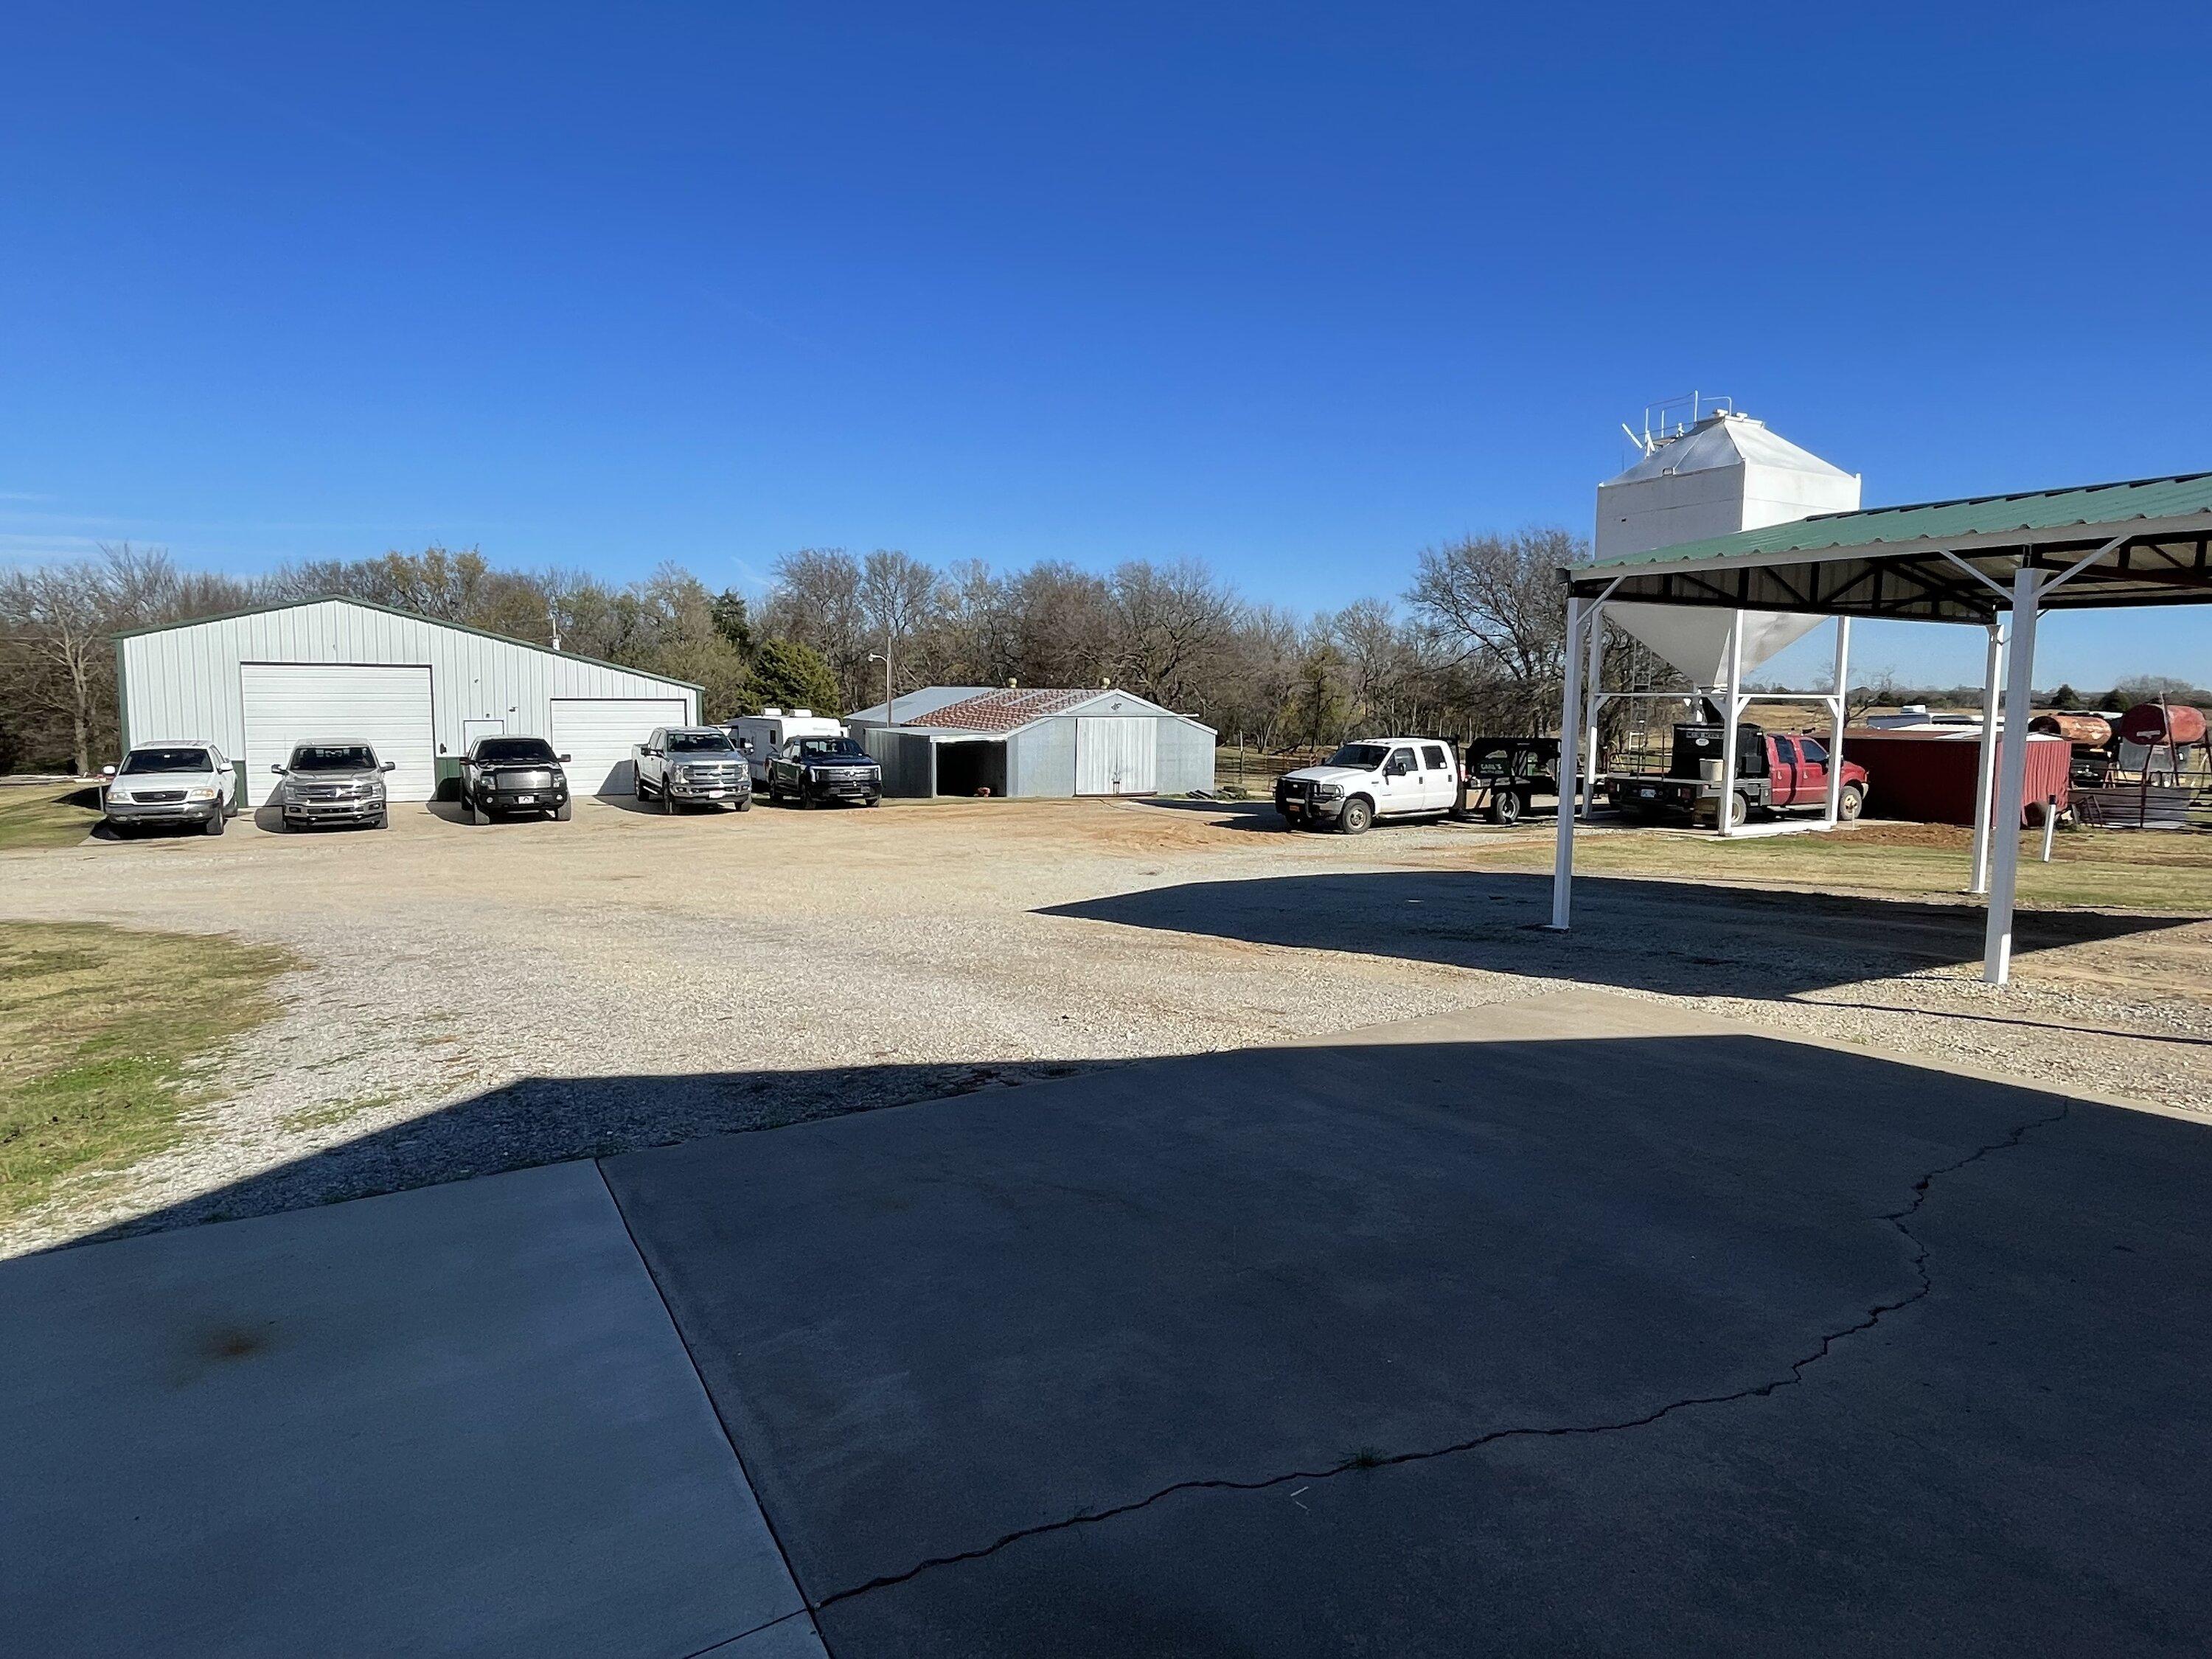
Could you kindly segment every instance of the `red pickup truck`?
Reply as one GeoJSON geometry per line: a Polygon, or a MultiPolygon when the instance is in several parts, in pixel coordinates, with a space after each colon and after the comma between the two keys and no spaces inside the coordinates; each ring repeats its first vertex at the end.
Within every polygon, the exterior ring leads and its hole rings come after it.
{"type": "MultiPolygon", "coordinates": [[[[1607,777],[1609,797],[1625,817],[1638,822],[1662,814],[1686,815],[1706,824],[1717,823],[1721,780],[1723,728],[1717,724],[1683,724],[1674,726],[1672,757],[1666,775],[1616,773],[1607,777]]],[[[1772,734],[1756,726],[1741,725],[1731,826],[1743,823],[1753,806],[1769,811],[1825,807],[1830,777],[1829,757],[1824,742],[1808,734],[1772,734]]],[[[1838,818],[1847,822],[1858,817],[1869,786],[1867,769],[1846,760],[1838,803],[1838,818]]]]}

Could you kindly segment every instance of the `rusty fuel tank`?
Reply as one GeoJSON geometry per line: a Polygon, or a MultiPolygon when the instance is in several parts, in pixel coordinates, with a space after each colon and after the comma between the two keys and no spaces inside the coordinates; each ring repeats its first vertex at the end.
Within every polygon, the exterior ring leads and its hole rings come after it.
{"type": "Polygon", "coordinates": [[[2112,724],[2099,714],[2051,713],[2035,716],[2029,723],[2030,732],[2060,736],[2076,746],[2101,747],[2110,742],[2113,732],[2112,724]]]}
{"type": "Polygon", "coordinates": [[[2203,741],[2208,724],[2203,712],[2188,704],[2147,702],[2129,709],[2119,722],[2119,735],[2126,743],[2145,745],[2190,745],[2203,741]]]}

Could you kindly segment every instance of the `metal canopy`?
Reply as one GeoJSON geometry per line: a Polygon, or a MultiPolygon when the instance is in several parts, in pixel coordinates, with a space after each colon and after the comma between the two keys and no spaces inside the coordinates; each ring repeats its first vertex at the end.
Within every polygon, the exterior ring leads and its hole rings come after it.
{"type": "Polygon", "coordinates": [[[2048,593],[2042,609],[2088,609],[2212,602],[2212,471],[2137,481],[1832,514],[1571,567],[1565,572],[1572,596],[1698,606],[1988,624],[2009,605],[2009,581],[2021,568],[2057,572],[2081,566],[2066,585],[2048,593]]]}
{"type": "MultiPolygon", "coordinates": [[[[2039,618],[2051,611],[2212,603],[2212,471],[2114,483],[1825,514],[1760,529],[1626,555],[1565,568],[1568,608],[1560,777],[1595,774],[1577,765],[1579,749],[1595,756],[1595,720],[1586,717],[1585,682],[1597,685],[1603,608],[1618,600],[1722,609],[1735,613],[1729,632],[1719,830],[1726,836],[1735,783],[1735,726],[1746,702],[1740,684],[1745,611],[1795,611],[1838,618],[1835,684],[1825,697],[1832,714],[1830,825],[1836,822],[1850,618],[1858,617],[1980,624],[1987,632],[1987,653],[1972,890],[1989,896],[1983,977],[2002,986],[2009,975],[2035,644],[2039,618]],[[2001,660],[2005,670],[2002,756],[1996,685],[2001,660]]],[[[1571,918],[1574,813],[1569,785],[1558,823],[1552,927],[1565,932],[1571,918]]]]}

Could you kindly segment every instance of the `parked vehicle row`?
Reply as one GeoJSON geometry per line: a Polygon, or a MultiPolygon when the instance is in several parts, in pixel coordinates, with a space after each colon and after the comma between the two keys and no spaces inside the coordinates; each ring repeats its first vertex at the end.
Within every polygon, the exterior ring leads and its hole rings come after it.
{"type": "MultiPolygon", "coordinates": [[[[1723,726],[1708,721],[1676,724],[1668,770],[1664,774],[1609,773],[1605,781],[1611,801],[1632,823],[1669,814],[1711,826],[1719,821],[1724,762],[1723,726]]],[[[1727,804],[1731,828],[1744,823],[1753,809],[1777,814],[1794,809],[1825,808],[1831,779],[1830,758],[1825,744],[1811,735],[1772,733],[1755,725],[1740,723],[1733,792],[1727,804]]],[[[1859,817],[1868,791],[1867,769],[1847,759],[1842,768],[1837,816],[1847,823],[1859,817]]]]}
{"type": "MultiPolygon", "coordinates": [[[[631,750],[635,793],[667,813],[689,805],[748,811],[757,791],[807,807],[843,801],[876,806],[882,798],[882,769],[838,721],[799,711],[771,710],[728,725],[659,727],[631,750]]],[[[103,823],[118,836],[147,825],[190,825],[218,836],[242,805],[240,772],[214,741],[193,740],[136,744],[118,766],[104,769],[103,823]]],[[[366,742],[300,743],[271,772],[282,779],[270,797],[277,827],[288,830],[328,823],[384,828],[389,823],[388,775],[395,768],[366,742]]],[[[475,738],[459,764],[458,796],[463,812],[474,825],[525,813],[568,822],[574,813],[568,756],[541,738],[489,734],[475,738]]]]}

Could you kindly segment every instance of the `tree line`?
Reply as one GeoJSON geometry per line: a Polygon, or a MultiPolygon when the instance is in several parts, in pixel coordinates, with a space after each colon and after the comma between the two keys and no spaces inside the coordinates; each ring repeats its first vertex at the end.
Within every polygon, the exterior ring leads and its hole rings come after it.
{"type": "MultiPolygon", "coordinates": [[[[777,705],[842,714],[883,701],[886,665],[896,693],[932,684],[1124,687],[1262,750],[1331,744],[1369,732],[1538,733],[1554,721],[1562,682],[1565,623],[1559,567],[1587,558],[1587,544],[1562,529],[1466,537],[1419,551],[1409,589],[1308,616],[1244,597],[1199,560],[1126,562],[1102,574],[1051,560],[1004,572],[972,560],[937,567],[898,550],[796,550],[775,562],[768,590],[757,601],[670,562],[635,583],[612,584],[580,569],[497,567],[476,549],[388,552],[375,559],[300,562],[252,578],[188,570],[160,549],[106,545],[94,558],[19,568],[0,578],[0,770],[91,769],[113,755],[118,742],[114,637],[119,632],[328,595],[354,598],[702,684],[710,720],[777,705]]],[[[1654,684],[1654,665],[1635,647],[1608,653],[1607,682],[1654,684]]]]}

